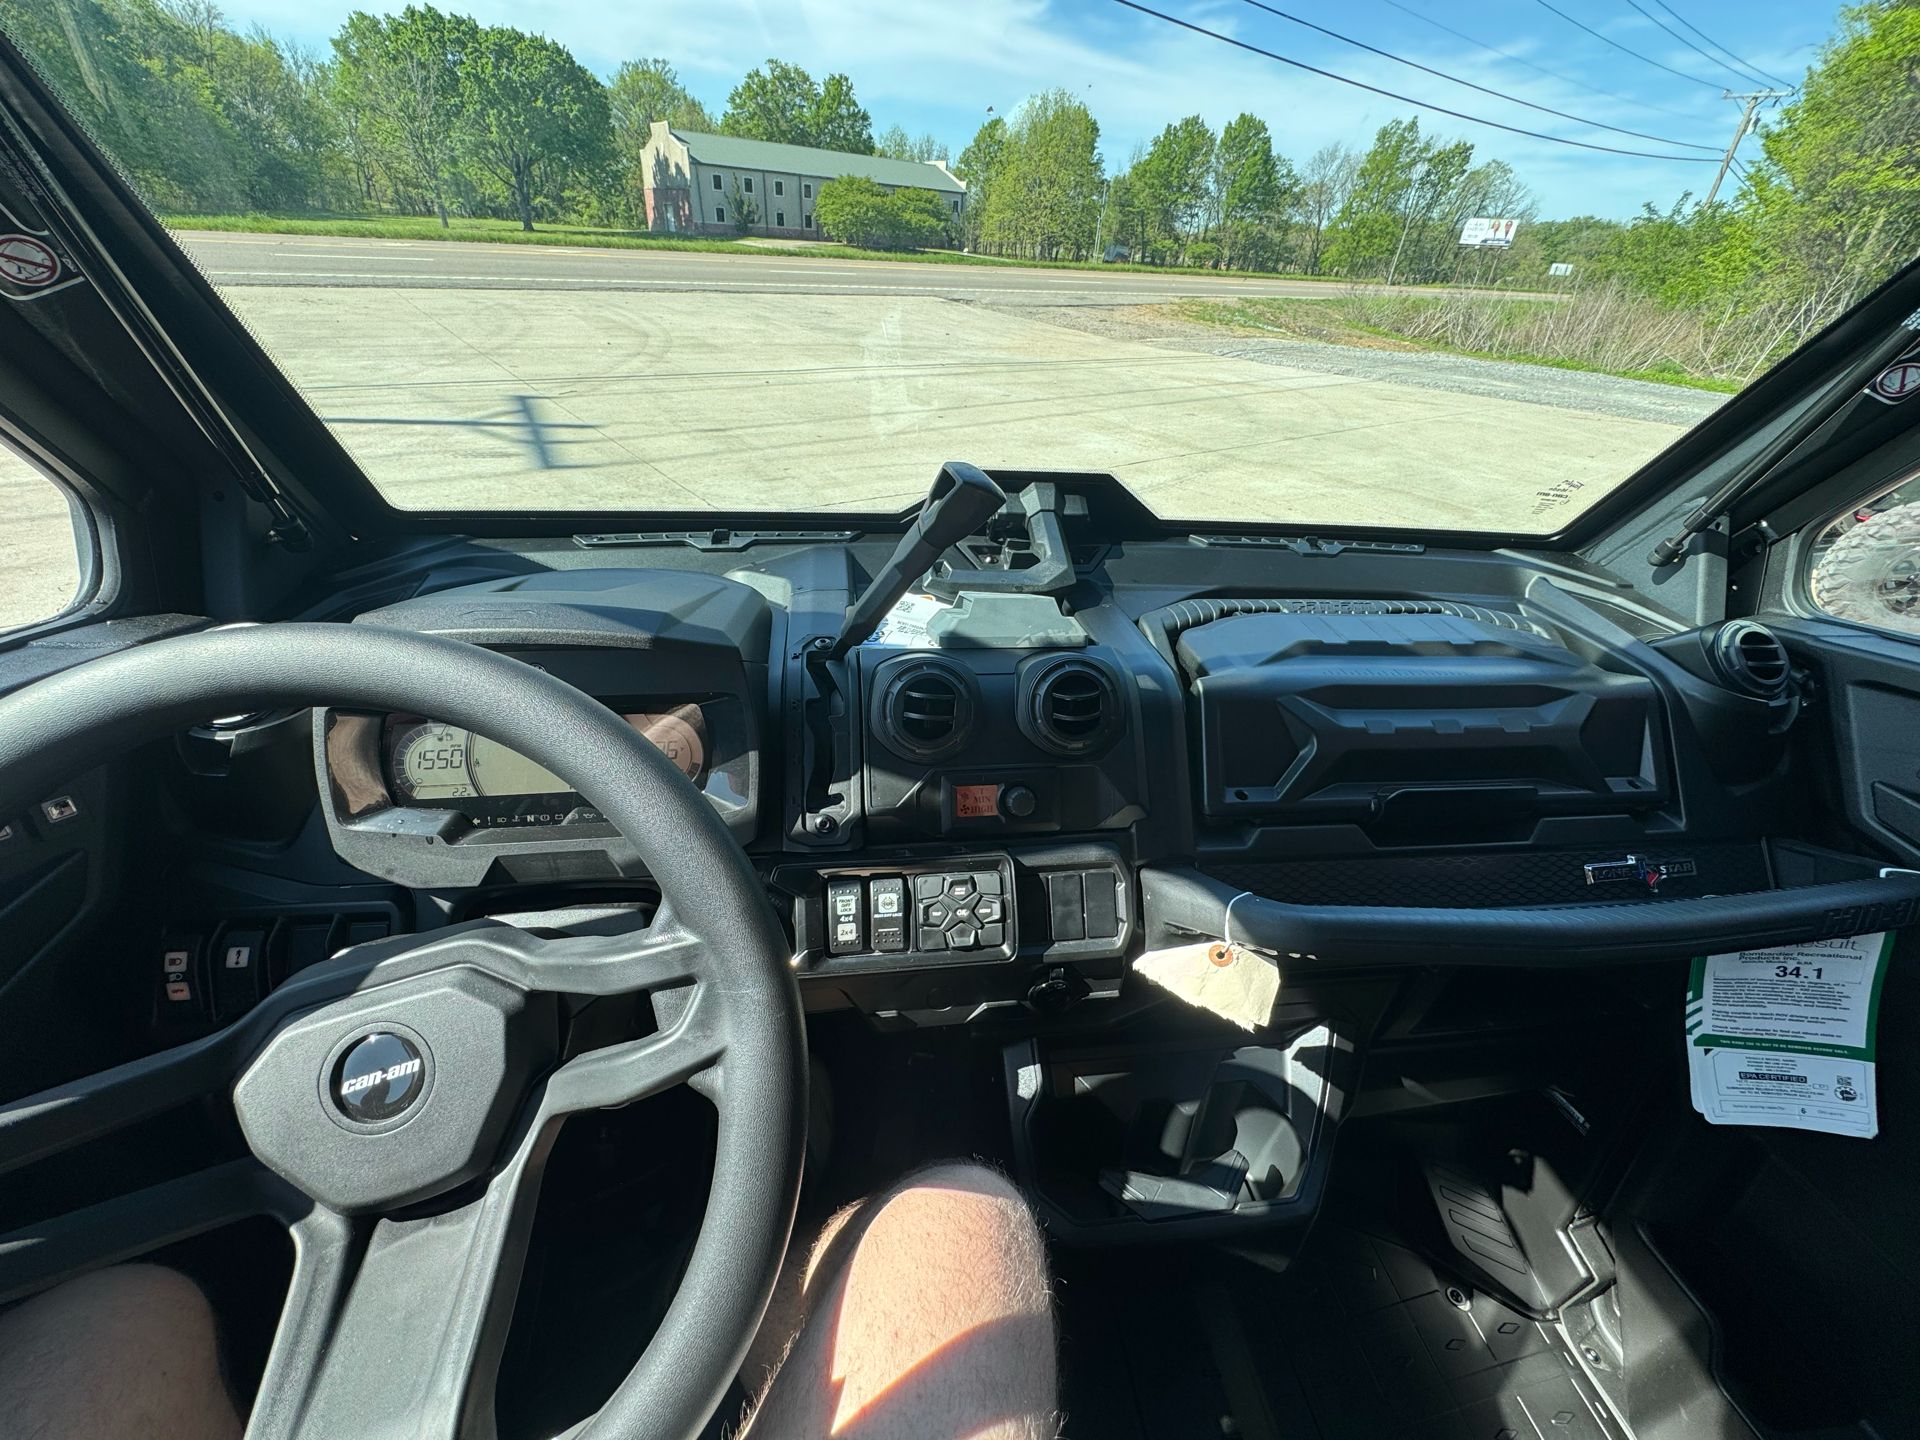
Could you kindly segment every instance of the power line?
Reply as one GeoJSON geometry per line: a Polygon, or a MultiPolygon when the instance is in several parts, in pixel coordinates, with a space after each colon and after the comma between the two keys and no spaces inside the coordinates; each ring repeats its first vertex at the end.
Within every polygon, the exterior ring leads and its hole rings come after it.
{"type": "Polygon", "coordinates": [[[1707,44],[1720,51],[1743,67],[1772,84],[1789,88],[1796,88],[1792,84],[1768,73],[1751,64],[1727,47],[1711,39],[1690,22],[1665,0],[1655,0],[1662,8],[1683,26],[1707,44]]]}
{"type": "Polygon", "coordinates": [[[1614,40],[1599,31],[1559,9],[1547,0],[1535,0],[1541,6],[1590,35],[1617,50],[1676,77],[1714,89],[1723,89],[1720,84],[1672,68],[1614,40]]]}
{"type": "Polygon", "coordinates": [[[1380,0],[1386,5],[1459,39],[1513,63],[1521,65],[1539,74],[1599,96],[1611,99],[1675,118],[1696,122],[1698,118],[1635,98],[1593,86],[1577,78],[1535,63],[1452,27],[1398,0],[1380,0]]]}
{"type": "Polygon", "coordinates": [[[1725,69],[1741,83],[1764,83],[1757,74],[1737,68],[1723,59],[1709,52],[1682,34],[1636,0],[1626,0],[1627,4],[1644,17],[1656,25],[1668,35],[1717,67],[1725,69]]]}
{"type": "Polygon", "coordinates": [[[1117,4],[1184,29],[1318,76],[1428,111],[1466,122],[1526,137],[1596,152],[1682,163],[1715,163],[1710,156],[1684,156],[1630,150],[1533,131],[1457,111],[1332,72],[1153,9],[1134,0],[1112,0],[1117,4]]]}
{"type": "Polygon", "coordinates": [[[1716,153],[1719,147],[1698,144],[1616,126],[1525,100],[1425,65],[1303,19],[1258,0],[1242,0],[1247,5],[1333,39],[1422,72],[1510,103],[1580,124],[1662,144],[1716,153]]]}

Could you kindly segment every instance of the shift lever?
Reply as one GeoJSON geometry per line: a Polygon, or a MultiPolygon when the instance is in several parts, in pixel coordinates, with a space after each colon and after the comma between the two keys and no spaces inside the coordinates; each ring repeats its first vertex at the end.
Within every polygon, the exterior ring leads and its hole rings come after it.
{"type": "Polygon", "coordinates": [[[943,466],[920,516],[904,536],[890,559],[846,613],[841,629],[825,656],[837,661],[871,636],[893,607],[950,547],[985,525],[1005,504],[1005,492],[980,469],[966,462],[951,461],[943,466]]]}

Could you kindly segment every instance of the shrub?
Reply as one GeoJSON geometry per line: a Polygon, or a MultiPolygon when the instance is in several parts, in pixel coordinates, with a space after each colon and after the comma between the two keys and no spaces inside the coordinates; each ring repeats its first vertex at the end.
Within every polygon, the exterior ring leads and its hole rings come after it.
{"type": "Polygon", "coordinates": [[[863,248],[887,250],[909,250],[934,244],[946,237],[947,221],[944,203],[936,193],[921,188],[889,192],[877,182],[862,177],[845,176],[822,185],[814,211],[821,230],[832,239],[863,248]]]}

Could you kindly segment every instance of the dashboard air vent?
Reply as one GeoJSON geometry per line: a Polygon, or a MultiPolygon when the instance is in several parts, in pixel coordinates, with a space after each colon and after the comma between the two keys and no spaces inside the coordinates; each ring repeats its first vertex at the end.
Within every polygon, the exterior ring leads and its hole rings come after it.
{"type": "Polygon", "coordinates": [[[1073,657],[1050,662],[1033,674],[1022,718],[1031,737],[1045,748],[1064,755],[1082,755],[1103,747],[1118,730],[1121,717],[1117,690],[1106,672],[1095,663],[1073,657]]]}
{"type": "Polygon", "coordinates": [[[971,731],[974,707],[970,682],[950,667],[933,661],[918,661],[896,668],[884,687],[877,717],[882,740],[903,756],[924,760],[941,758],[961,748],[971,731]]]}
{"type": "Polygon", "coordinates": [[[1730,686],[1757,697],[1772,699],[1785,695],[1792,677],[1789,659],[1779,640],[1765,627],[1749,621],[1733,621],[1723,626],[1715,637],[1712,652],[1717,667],[1730,686]]]}

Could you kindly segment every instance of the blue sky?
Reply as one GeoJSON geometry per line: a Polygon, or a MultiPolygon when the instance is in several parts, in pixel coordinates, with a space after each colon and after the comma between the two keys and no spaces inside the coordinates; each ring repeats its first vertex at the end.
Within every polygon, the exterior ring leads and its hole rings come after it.
{"type": "MultiPolygon", "coordinates": [[[[1217,127],[1244,109],[1267,119],[1279,148],[1297,162],[1333,140],[1364,147],[1377,127],[1411,107],[1296,70],[1101,0],[705,0],[698,4],[624,3],[620,0],[438,0],[443,7],[549,34],[603,76],[627,58],[664,55],[717,116],[741,73],[771,55],[798,62],[817,75],[846,70],[879,130],[896,121],[915,133],[931,131],[958,151],[992,108],[1004,114],[1035,90],[1058,86],[1082,96],[1101,124],[1103,153],[1114,166],[1171,120],[1197,112],[1217,127]]],[[[1753,82],[1689,49],[1624,0],[1413,0],[1289,0],[1268,0],[1275,8],[1491,89],[1592,120],[1717,149],[1730,138],[1739,110],[1716,88],[1757,89],[1753,82]],[[1693,79],[1666,73],[1583,33],[1547,5],[1693,79]],[[1501,57],[1425,22],[1423,15],[1519,59],[1501,57]]],[[[1630,149],[1697,155],[1541,114],[1366,53],[1234,0],[1142,0],[1152,8],[1356,80],[1508,125],[1630,149]]],[[[1664,207],[1686,190],[1704,193],[1715,167],[1586,151],[1423,113],[1423,127],[1473,140],[1477,157],[1509,160],[1538,195],[1543,219],[1586,213],[1625,218],[1649,200],[1664,207]]],[[[1760,70],[1797,83],[1835,27],[1838,7],[1827,0],[1666,0],[1638,2],[1695,43],[1674,12],[1760,70]]],[[[320,51],[350,9],[398,10],[403,0],[224,0],[228,20],[243,29],[255,24],[320,51]]]]}

